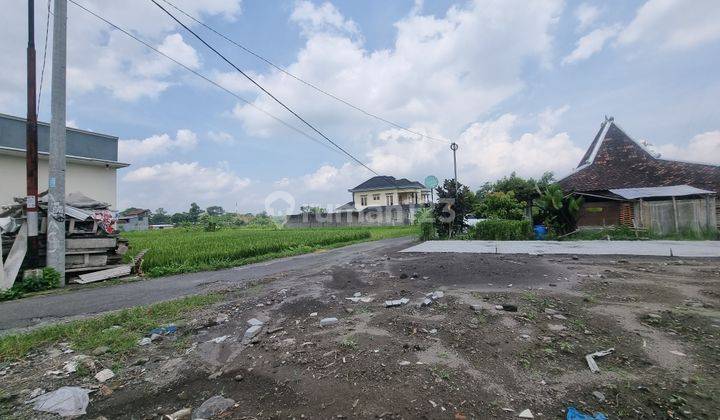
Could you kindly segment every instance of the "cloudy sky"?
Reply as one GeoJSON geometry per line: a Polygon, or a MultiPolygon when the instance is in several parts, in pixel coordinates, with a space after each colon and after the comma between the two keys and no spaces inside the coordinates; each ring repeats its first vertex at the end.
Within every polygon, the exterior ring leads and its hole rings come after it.
{"type": "MultiPolygon", "coordinates": [[[[561,177],[574,167],[606,115],[611,115],[633,138],[650,141],[663,156],[720,164],[720,4],[717,0],[577,1],[541,0],[410,1],[354,1],[172,0],[176,5],[292,73],[364,109],[423,134],[458,141],[459,180],[474,188],[514,171],[524,176],[537,176],[549,169],[561,177]]],[[[297,205],[309,203],[332,207],[349,201],[348,190],[372,174],[317,139],[313,141],[268,116],[272,115],[304,131],[311,132],[160,11],[148,0],[76,0],[247,100],[243,102],[181,68],[69,3],[68,27],[68,124],[120,137],[120,160],[132,164],[119,172],[119,205],[184,210],[194,200],[203,207],[218,204],[229,210],[261,211],[270,193],[291,193],[297,205]]],[[[193,23],[196,30],[265,87],[378,173],[420,180],[431,173],[442,179],[452,175],[452,156],[447,143],[423,139],[365,115],[302,84],[193,23]]],[[[24,116],[26,21],[25,1],[0,0],[0,55],[4,61],[0,79],[0,112],[24,116]]],[[[47,1],[36,0],[38,67],[42,64],[47,1]]],[[[49,121],[49,79],[44,79],[40,120],[49,121]]]]}

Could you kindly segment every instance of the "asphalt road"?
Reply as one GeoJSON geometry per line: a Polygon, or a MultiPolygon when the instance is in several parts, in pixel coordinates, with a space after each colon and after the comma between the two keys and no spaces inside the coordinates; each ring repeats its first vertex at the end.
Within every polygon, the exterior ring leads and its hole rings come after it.
{"type": "Polygon", "coordinates": [[[14,329],[30,327],[131,307],[150,304],[205,292],[211,287],[226,284],[239,285],[251,280],[283,273],[321,271],[371,253],[380,255],[406,248],[414,242],[412,238],[394,238],[378,241],[361,243],[318,253],[307,254],[218,271],[192,273],[152,279],[110,286],[80,289],[69,292],[28,298],[0,303],[0,333],[14,329]]]}

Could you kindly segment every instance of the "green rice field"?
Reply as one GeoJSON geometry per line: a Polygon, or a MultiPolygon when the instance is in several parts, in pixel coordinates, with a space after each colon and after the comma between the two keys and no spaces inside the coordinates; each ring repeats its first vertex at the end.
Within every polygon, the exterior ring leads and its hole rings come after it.
{"type": "Polygon", "coordinates": [[[199,229],[180,228],[165,230],[154,230],[138,232],[126,232],[121,235],[130,241],[129,257],[144,249],[149,249],[143,260],[142,269],[146,275],[152,277],[189,272],[227,268],[275,258],[312,252],[320,249],[336,247],[353,243],[395,237],[417,235],[417,228],[413,226],[393,227],[285,229],[252,229],[246,228],[226,229],[210,232],[199,229]]]}

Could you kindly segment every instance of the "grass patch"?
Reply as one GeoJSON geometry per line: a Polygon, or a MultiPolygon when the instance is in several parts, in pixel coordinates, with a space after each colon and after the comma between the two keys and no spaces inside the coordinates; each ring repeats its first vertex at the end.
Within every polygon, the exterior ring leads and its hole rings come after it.
{"type": "Polygon", "coordinates": [[[108,346],[112,354],[124,354],[135,348],[139,339],[145,335],[153,328],[176,321],[184,314],[195,309],[217,302],[221,299],[222,294],[210,294],[206,295],[193,296],[143,307],[130,308],[93,318],[52,325],[36,329],[29,332],[9,335],[0,337],[0,362],[22,359],[30,350],[60,342],[68,342],[75,351],[88,351],[100,346],[108,346]]]}
{"type": "Polygon", "coordinates": [[[680,232],[663,235],[650,230],[636,232],[631,228],[624,226],[617,226],[600,229],[584,229],[560,239],[569,241],[580,240],[655,240],[663,239],[666,240],[714,240],[718,239],[718,232],[714,229],[695,230],[691,229],[681,229],[680,232]]]}
{"type": "Polygon", "coordinates": [[[358,342],[353,338],[355,337],[347,337],[340,343],[340,347],[350,350],[357,350],[358,346],[358,342]]]}
{"type": "Polygon", "coordinates": [[[363,227],[294,229],[265,229],[229,228],[211,232],[193,228],[187,229],[156,230],[137,232],[126,232],[122,235],[130,241],[130,251],[127,258],[131,257],[143,249],[150,249],[143,261],[143,271],[150,277],[235,267],[276,258],[298,255],[360,242],[413,235],[417,235],[419,229],[415,226],[363,227]]]}

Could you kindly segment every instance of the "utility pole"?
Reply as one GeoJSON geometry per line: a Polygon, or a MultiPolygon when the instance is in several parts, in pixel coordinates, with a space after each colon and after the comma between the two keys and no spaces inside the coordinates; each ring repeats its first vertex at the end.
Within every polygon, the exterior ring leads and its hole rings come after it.
{"type": "Polygon", "coordinates": [[[26,131],[26,210],[28,241],[28,261],[31,269],[38,268],[40,264],[39,257],[38,223],[38,152],[36,88],[36,55],[34,41],[34,0],[28,0],[28,34],[27,57],[27,108],[26,131]]]}
{"type": "Polygon", "coordinates": [[[61,275],[61,286],[65,287],[65,200],[66,140],[66,64],[67,0],[55,0],[54,11],[51,94],[51,115],[49,156],[49,175],[47,253],[47,265],[58,271],[61,275]]]}
{"type": "Polygon", "coordinates": [[[457,196],[457,167],[456,156],[456,152],[459,146],[458,147],[457,143],[453,142],[454,143],[451,143],[450,147],[453,153],[454,174],[454,182],[456,190],[456,198],[457,196]]]}

